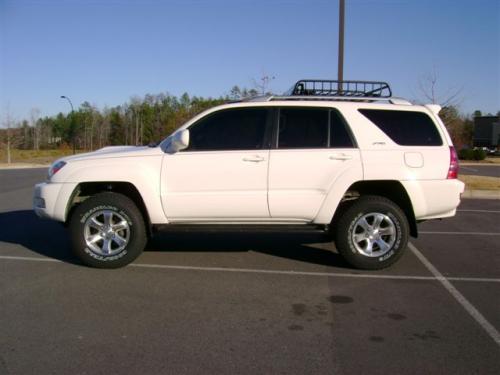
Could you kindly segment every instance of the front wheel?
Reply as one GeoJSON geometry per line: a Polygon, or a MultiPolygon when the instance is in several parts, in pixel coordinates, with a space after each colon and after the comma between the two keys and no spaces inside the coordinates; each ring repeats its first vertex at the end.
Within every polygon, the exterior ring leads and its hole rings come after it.
{"type": "Polygon", "coordinates": [[[353,202],[344,212],[333,229],[336,246],[340,254],[348,263],[357,268],[371,270],[386,268],[396,262],[403,254],[407,246],[409,235],[409,225],[405,214],[395,203],[383,197],[377,196],[363,196],[353,202]]]}
{"type": "Polygon", "coordinates": [[[70,228],[72,245],[74,254],[86,265],[99,268],[117,268],[129,264],[141,254],[145,246],[147,239],[145,224],[141,213],[132,200],[122,194],[106,192],[88,198],[76,208],[71,217],[69,226],[70,228]]]}

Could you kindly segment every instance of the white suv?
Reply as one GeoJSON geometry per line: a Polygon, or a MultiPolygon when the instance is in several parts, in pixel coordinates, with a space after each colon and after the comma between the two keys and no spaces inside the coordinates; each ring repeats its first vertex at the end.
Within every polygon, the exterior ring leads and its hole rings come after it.
{"type": "Polygon", "coordinates": [[[301,80],[285,96],[260,98],[222,105],[205,111],[185,124],[156,147],[107,147],[94,152],[67,157],[56,161],[50,168],[47,182],[35,186],[34,209],[39,216],[55,219],[69,225],[74,253],[87,265],[104,268],[122,267],[136,259],[145,247],[148,237],[160,228],[233,228],[237,226],[248,228],[277,227],[284,230],[321,229],[330,234],[339,253],[355,268],[378,269],[392,265],[404,252],[410,235],[417,237],[417,223],[424,220],[449,217],[455,214],[465,184],[457,180],[458,160],[450,138],[438,115],[440,107],[436,105],[417,106],[400,99],[392,98],[389,86],[381,82],[301,80]]]}

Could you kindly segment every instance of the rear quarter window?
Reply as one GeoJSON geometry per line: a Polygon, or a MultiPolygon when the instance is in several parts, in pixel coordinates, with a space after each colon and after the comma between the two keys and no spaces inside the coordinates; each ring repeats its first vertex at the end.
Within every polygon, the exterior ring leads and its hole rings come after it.
{"type": "Polygon", "coordinates": [[[384,110],[372,109],[359,109],[359,112],[371,121],[397,144],[405,146],[441,146],[443,142],[434,122],[428,115],[422,112],[410,111],[384,110]]]}

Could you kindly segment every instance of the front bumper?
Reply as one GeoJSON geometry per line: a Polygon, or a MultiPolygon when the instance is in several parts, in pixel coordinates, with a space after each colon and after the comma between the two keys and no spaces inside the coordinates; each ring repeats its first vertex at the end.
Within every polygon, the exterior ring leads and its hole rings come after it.
{"type": "Polygon", "coordinates": [[[57,183],[44,182],[35,185],[33,199],[33,209],[39,217],[48,218],[64,222],[66,219],[67,209],[71,196],[77,185],[72,183],[57,183]]]}

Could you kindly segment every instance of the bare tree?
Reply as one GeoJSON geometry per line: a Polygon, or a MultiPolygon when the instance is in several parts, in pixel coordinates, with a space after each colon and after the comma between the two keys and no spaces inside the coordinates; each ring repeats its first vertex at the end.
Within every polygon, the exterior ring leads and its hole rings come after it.
{"type": "Polygon", "coordinates": [[[17,130],[13,119],[10,114],[10,110],[8,108],[5,112],[5,117],[2,125],[6,128],[5,135],[5,139],[3,142],[6,148],[7,163],[11,165],[12,159],[11,154],[11,150],[19,145],[20,140],[19,134],[15,131],[17,130]]]}
{"type": "Polygon", "coordinates": [[[418,87],[422,101],[426,103],[438,104],[443,108],[440,112],[440,117],[445,125],[456,147],[461,148],[471,143],[471,137],[470,130],[465,118],[459,114],[459,106],[462,100],[460,96],[462,92],[462,88],[449,88],[443,91],[439,86],[439,76],[435,67],[432,71],[422,76],[418,82],[418,87]]]}
{"type": "Polygon", "coordinates": [[[140,143],[139,137],[141,136],[142,139],[142,130],[141,109],[141,100],[139,97],[135,96],[131,98],[130,103],[130,107],[132,110],[135,121],[135,145],[139,145],[140,143]]]}
{"type": "Polygon", "coordinates": [[[439,77],[436,67],[433,67],[432,71],[422,75],[418,81],[418,90],[420,94],[419,96],[427,103],[438,104],[443,107],[447,107],[451,106],[458,107],[462,100],[461,95],[463,88],[463,86],[459,88],[451,87],[443,91],[438,85],[439,77]]]}
{"type": "Polygon", "coordinates": [[[91,120],[90,138],[90,151],[93,151],[94,147],[93,141],[94,137],[94,130],[96,119],[96,111],[92,107],[90,122],[91,120]]]}
{"type": "Polygon", "coordinates": [[[252,79],[254,87],[258,92],[261,95],[266,95],[270,93],[268,90],[269,84],[271,81],[275,79],[275,77],[274,76],[270,76],[264,73],[263,73],[261,78],[257,81],[256,79],[252,79]]]}
{"type": "Polygon", "coordinates": [[[39,113],[40,115],[40,110],[36,108],[32,108],[30,112],[30,124],[33,129],[34,133],[34,138],[33,136],[34,142],[34,150],[39,150],[40,144],[41,133],[40,129],[40,125],[38,121],[39,113]]]}
{"type": "Polygon", "coordinates": [[[11,129],[12,125],[12,121],[10,115],[10,113],[7,113],[4,125],[6,128],[6,145],[7,163],[11,165],[11,151],[12,131],[11,129]]]}

